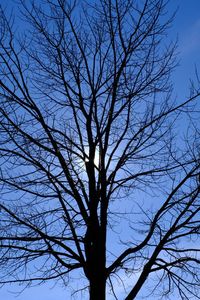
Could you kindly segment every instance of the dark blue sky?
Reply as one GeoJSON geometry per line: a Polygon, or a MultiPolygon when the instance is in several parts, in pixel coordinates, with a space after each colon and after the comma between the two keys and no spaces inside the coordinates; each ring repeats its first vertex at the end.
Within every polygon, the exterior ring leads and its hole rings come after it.
{"type": "MultiPolygon", "coordinates": [[[[189,93],[189,79],[194,77],[194,68],[195,64],[200,71],[200,0],[171,0],[169,6],[169,10],[172,11],[179,6],[179,9],[175,18],[173,26],[169,33],[170,39],[178,37],[180,65],[176,70],[173,77],[174,79],[175,93],[180,100],[183,100],[185,96],[189,93]]],[[[70,299],[70,294],[65,290],[58,286],[53,287],[53,283],[37,287],[27,289],[16,298],[16,294],[12,292],[20,291],[22,287],[18,288],[14,285],[5,287],[0,290],[0,299],[9,300],[19,299],[20,300],[53,300],[60,299],[65,300],[70,299]]],[[[13,6],[13,0],[1,0],[0,3],[3,5],[13,6]]],[[[78,295],[75,296],[76,300],[81,299],[78,295]]],[[[112,298],[107,299],[111,300],[112,298]]]]}
{"type": "Polygon", "coordinates": [[[175,81],[174,81],[176,93],[179,95],[184,96],[188,91],[189,83],[188,79],[194,77],[194,71],[195,63],[200,70],[200,57],[199,53],[200,47],[200,1],[196,0],[190,0],[192,1],[184,0],[175,0],[171,2],[171,7],[180,6],[176,16],[171,33],[174,37],[178,34],[178,48],[180,60],[180,66],[176,69],[175,76],[175,81]]]}

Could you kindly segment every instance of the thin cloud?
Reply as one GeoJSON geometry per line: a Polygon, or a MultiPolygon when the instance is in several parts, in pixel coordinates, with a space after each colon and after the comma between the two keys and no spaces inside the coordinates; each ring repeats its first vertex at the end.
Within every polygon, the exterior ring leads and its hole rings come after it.
{"type": "Polygon", "coordinates": [[[191,27],[180,35],[180,49],[181,55],[190,55],[194,52],[200,49],[200,19],[198,19],[191,27]]]}

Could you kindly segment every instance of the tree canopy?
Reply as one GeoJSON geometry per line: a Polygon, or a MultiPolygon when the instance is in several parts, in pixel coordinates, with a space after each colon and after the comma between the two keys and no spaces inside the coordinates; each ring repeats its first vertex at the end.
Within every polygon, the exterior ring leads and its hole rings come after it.
{"type": "Polygon", "coordinates": [[[130,300],[151,290],[157,296],[168,297],[175,292],[182,299],[199,298],[200,270],[199,247],[198,243],[200,226],[200,200],[199,129],[195,124],[199,116],[197,99],[199,95],[198,76],[196,87],[192,82],[189,96],[182,100],[175,100],[171,79],[171,73],[177,64],[176,43],[165,42],[167,30],[173,19],[167,15],[167,0],[101,0],[93,1],[42,0],[38,1],[21,1],[20,5],[24,28],[16,28],[16,19],[1,9],[0,34],[0,182],[1,189],[0,208],[0,283],[23,283],[28,286],[35,282],[42,283],[48,280],[57,280],[67,286],[78,277],[81,291],[85,289],[86,300],[105,300],[110,293],[114,299],[122,299],[117,286],[124,286],[124,300],[130,300]]]}

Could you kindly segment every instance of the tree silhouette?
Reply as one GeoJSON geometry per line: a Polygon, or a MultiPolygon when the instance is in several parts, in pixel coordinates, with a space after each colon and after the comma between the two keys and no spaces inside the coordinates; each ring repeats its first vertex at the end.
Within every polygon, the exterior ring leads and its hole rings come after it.
{"type": "Polygon", "coordinates": [[[14,282],[23,283],[28,286],[34,282],[41,283],[48,280],[60,280],[65,286],[73,280],[73,273],[80,279],[80,290],[84,288],[89,300],[104,300],[110,292],[114,299],[121,299],[117,287],[121,281],[125,288],[124,300],[135,299],[139,292],[146,291],[148,286],[167,297],[176,290],[182,299],[199,298],[199,247],[197,243],[200,228],[199,177],[199,131],[194,125],[198,113],[194,103],[200,92],[192,85],[189,97],[182,102],[174,100],[170,75],[176,64],[176,44],[170,42],[168,46],[162,41],[172,20],[167,18],[165,0],[126,1],[118,0],[99,0],[95,3],[83,1],[48,0],[36,2],[21,1],[21,9],[27,25],[24,35],[21,29],[17,31],[13,17],[8,18],[1,9],[0,54],[0,135],[1,190],[0,211],[0,246],[1,284],[14,282]],[[182,117],[188,118],[183,131],[187,133],[181,139],[180,121],[182,117]]]}

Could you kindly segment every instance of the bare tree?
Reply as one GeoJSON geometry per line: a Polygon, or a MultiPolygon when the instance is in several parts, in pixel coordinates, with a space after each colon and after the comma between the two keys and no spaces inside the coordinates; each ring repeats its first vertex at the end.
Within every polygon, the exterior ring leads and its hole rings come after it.
{"type": "Polygon", "coordinates": [[[200,176],[199,159],[199,130],[191,125],[182,140],[177,129],[183,116],[191,120],[186,123],[195,125],[192,112],[196,118],[198,112],[193,105],[200,92],[192,86],[189,97],[182,101],[174,101],[170,75],[176,64],[176,44],[167,45],[163,40],[171,21],[166,14],[166,4],[164,0],[98,0],[95,4],[91,1],[43,0],[37,1],[21,1],[21,7],[27,26],[24,34],[15,28],[14,17],[8,19],[1,9],[0,56],[0,161],[1,165],[0,178],[1,185],[0,216],[0,248],[1,284],[16,282],[30,285],[34,282],[41,283],[48,280],[60,280],[66,286],[73,277],[73,273],[81,277],[80,283],[90,300],[104,300],[110,292],[114,299],[121,299],[117,287],[120,281],[124,286],[124,300],[135,299],[139,292],[144,293],[150,285],[157,293],[160,287],[162,297],[168,296],[176,290],[182,299],[189,299],[193,296],[199,299],[200,269],[199,246],[196,241],[199,237],[200,224],[199,181],[200,176]]]}

